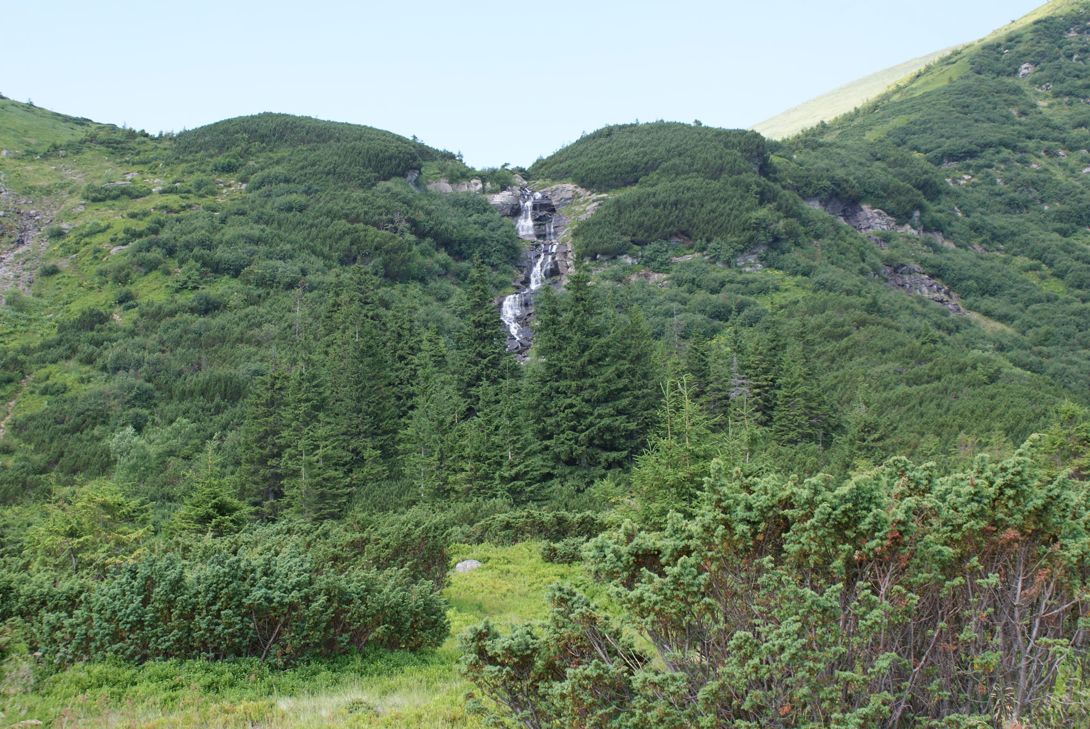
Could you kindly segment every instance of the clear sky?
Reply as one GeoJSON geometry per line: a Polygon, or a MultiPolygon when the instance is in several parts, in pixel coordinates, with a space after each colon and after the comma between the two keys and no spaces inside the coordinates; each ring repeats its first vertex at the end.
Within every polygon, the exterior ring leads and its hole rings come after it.
{"type": "Polygon", "coordinates": [[[66,113],[156,132],[191,128],[224,118],[263,111],[280,111],[377,126],[463,154],[470,165],[526,164],[605,124],[660,119],[692,121],[723,127],[746,127],[844,83],[926,53],[980,37],[1040,5],[1044,0],[671,0],[582,1],[400,0],[396,2],[200,0],[177,2],[97,0],[0,0],[0,93],[66,113]]]}

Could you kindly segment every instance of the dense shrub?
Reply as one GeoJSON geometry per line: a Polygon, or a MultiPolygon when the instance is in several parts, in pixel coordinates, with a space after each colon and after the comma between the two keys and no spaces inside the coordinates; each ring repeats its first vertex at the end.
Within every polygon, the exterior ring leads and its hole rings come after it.
{"type": "Polygon", "coordinates": [[[90,202],[99,202],[124,199],[136,199],[148,196],[152,193],[151,189],[143,185],[132,183],[110,183],[102,185],[89,185],[84,188],[83,193],[84,198],[90,202]]]}
{"type": "Polygon", "coordinates": [[[642,646],[653,646],[659,661],[629,641],[619,624],[568,588],[555,592],[550,622],[537,628],[522,626],[505,636],[486,623],[463,636],[466,674],[526,727],[568,727],[591,715],[602,724],[622,720],[629,726],[925,727],[1031,723],[1035,712],[1048,706],[1061,676],[1077,676],[1087,669],[1087,639],[1082,629],[1090,555],[1086,515],[1090,507],[1089,484],[1051,475],[1033,464],[1035,439],[1018,456],[998,464],[981,458],[970,471],[942,476],[900,459],[840,482],[824,476],[807,480],[745,477],[720,467],[713,471],[708,496],[692,519],[673,518],[663,532],[643,532],[632,524],[596,540],[588,550],[588,563],[596,579],[610,584],[624,624],[639,631],[642,646]]]}
{"type": "Polygon", "coordinates": [[[447,634],[445,607],[429,582],[415,579],[405,570],[327,569],[302,552],[268,550],[257,552],[245,551],[212,553],[199,560],[187,560],[172,554],[149,556],[115,570],[101,582],[85,585],[80,595],[22,596],[19,600],[37,646],[51,662],[63,665],[78,661],[112,658],[136,662],[167,658],[227,658],[247,656],[287,663],[306,656],[332,655],[367,646],[413,649],[438,645],[447,634]]]}
{"type": "Polygon", "coordinates": [[[535,509],[525,509],[497,514],[481,521],[472,528],[469,535],[469,541],[499,544],[511,544],[528,540],[560,541],[570,538],[589,538],[599,534],[607,527],[603,515],[591,512],[550,511],[535,509]]]}
{"type": "Polygon", "coordinates": [[[655,122],[647,124],[632,124],[604,127],[532,166],[529,171],[534,177],[550,179],[571,179],[582,186],[597,190],[609,190],[633,185],[660,169],[664,175],[676,176],[692,174],[709,179],[762,172],[768,160],[765,140],[754,132],[721,129],[668,122],[655,122]]]}

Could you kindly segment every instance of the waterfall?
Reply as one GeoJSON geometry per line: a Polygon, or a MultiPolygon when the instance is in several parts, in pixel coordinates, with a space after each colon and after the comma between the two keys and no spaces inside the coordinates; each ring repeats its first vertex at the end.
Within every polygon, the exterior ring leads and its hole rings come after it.
{"type": "Polygon", "coordinates": [[[554,209],[550,198],[524,187],[520,191],[520,213],[516,223],[516,230],[521,239],[532,241],[528,256],[528,270],[524,271],[516,285],[517,291],[503,299],[500,316],[508,334],[507,349],[523,358],[531,343],[532,333],[529,325],[533,312],[534,292],[546,284],[549,278],[560,273],[557,258],[558,244],[555,238],[554,209]]]}
{"type": "Polygon", "coordinates": [[[540,193],[534,193],[527,188],[520,189],[520,201],[521,213],[516,225],[518,234],[520,238],[531,240],[536,240],[535,224],[533,217],[534,200],[540,199],[540,193]]]}

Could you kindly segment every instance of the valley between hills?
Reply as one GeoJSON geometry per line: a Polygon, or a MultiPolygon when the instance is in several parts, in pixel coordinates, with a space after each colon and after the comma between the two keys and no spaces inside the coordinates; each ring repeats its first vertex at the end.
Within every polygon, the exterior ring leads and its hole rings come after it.
{"type": "Polygon", "coordinates": [[[0,726],[27,727],[732,727],[1043,728],[1090,724],[1090,481],[1090,2],[1058,0],[976,42],[900,65],[744,131],[665,121],[604,126],[526,167],[470,168],[460,155],[381,129],[272,112],[229,119],[179,133],[154,135],[0,99],[0,726]]]}

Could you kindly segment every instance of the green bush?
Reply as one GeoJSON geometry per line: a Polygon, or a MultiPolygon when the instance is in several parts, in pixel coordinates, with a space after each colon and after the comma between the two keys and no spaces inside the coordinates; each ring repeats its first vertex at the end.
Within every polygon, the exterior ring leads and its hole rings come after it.
{"type": "Polygon", "coordinates": [[[602,611],[568,587],[553,592],[550,621],[540,626],[517,626],[507,635],[487,624],[471,629],[462,639],[465,673],[513,719],[538,727],[572,726],[593,715],[602,726],[617,722],[646,727],[765,726],[806,729],[829,726],[902,727],[1032,725],[1035,713],[1045,711],[1069,674],[1076,681],[1086,665],[1089,645],[1083,630],[1083,588],[1090,575],[1090,541],[1085,517],[1090,507],[1090,485],[1034,466],[1040,444],[1036,437],[1016,456],[999,464],[982,457],[969,471],[939,476],[931,466],[916,467],[902,459],[846,479],[747,477],[719,465],[713,469],[708,495],[691,519],[675,515],[661,532],[644,531],[631,524],[595,540],[585,552],[594,580],[608,584],[619,613],[602,611]]]}
{"type": "Polygon", "coordinates": [[[138,199],[152,194],[151,189],[143,185],[132,183],[110,183],[102,185],[87,185],[83,191],[84,198],[90,202],[100,202],[125,199],[138,199]]]}
{"type": "Polygon", "coordinates": [[[448,633],[445,606],[429,582],[413,579],[405,570],[325,569],[308,555],[287,550],[217,552],[192,561],[170,554],[149,556],[119,568],[78,596],[22,596],[25,618],[36,645],[50,662],[63,666],[79,661],[114,658],[130,662],[172,658],[223,658],[253,657],[285,664],[307,656],[329,656],[368,646],[414,649],[438,645],[448,633]]]}
{"type": "Polygon", "coordinates": [[[497,514],[481,521],[470,529],[469,542],[488,542],[501,545],[530,540],[542,540],[556,542],[571,538],[590,538],[598,535],[607,527],[603,515],[591,512],[550,511],[535,509],[526,509],[497,514]]]}
{"type": "Polygon", "coordinates": [[[582,550],[587,541],[584,537],[570,537],[559,541],[547,542],[541,546],[541,555],[544,562],[559,564],[573,564],[582,561],[582,550]]]}

